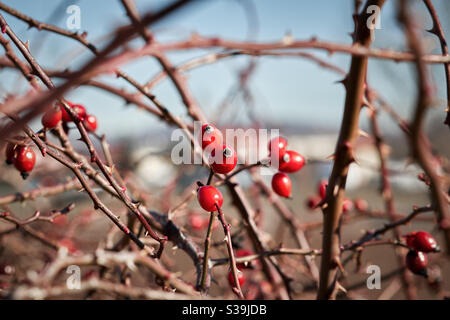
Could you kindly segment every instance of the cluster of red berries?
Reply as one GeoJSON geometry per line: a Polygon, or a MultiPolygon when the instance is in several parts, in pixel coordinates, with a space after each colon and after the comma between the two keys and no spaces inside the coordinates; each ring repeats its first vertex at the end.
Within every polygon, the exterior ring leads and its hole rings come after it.
{"type": "MultiPolygon", "coordinates": [[[[210,167],[213,172],[221,174],[226,174],[230,172],[236,167],[237,161],[237,153],[230,147],[223,143],[223,135],[216,127],[210,124],[204,124],[201,129],[200,141],[202,148],[205,152],[210,152],[210,167]],[[220,153],[216,157],[216,151],[220,153]]],[[[221,192],[216,188],[210,185],[203,185],[199,183],[200,187],[197,191],[197,198],[200,205],[204,210],[211,212],[218,210],[223,206],[223,197],[221,192]]],[[[237,263],[239,285],[241,286],[245,283],[246,279],[242,270],[248,268],[253,268],[253,263],[237,263]]],[[[191,227],[199,229],[205,227],[207,221],[202,219],[197,215],[191,215],[190,218],[191,227]]],[[[236,251],[236,257],[244,257],[252,254],[252,252],[244,249],[240,249],[236,251]]],[[[228,280],[231,286],[234,287],[234,281],[232,271],[228,273],[228,280]]]]}
{"type": "Polygon", "coordinates": [[[202,149],[206,151],[210,151],[210,166],[212,170],[216,173],[222,174],[226,174],[232,171],[236,167],[237,161],[237,155],[235,151],[229,146],[223,143],[223,136],[219,129],[214,126],[210,124],[204,124],[201,129],[201,141],[202,149]],[[216,156],[216,152],[218,153],[216,156]]]}
{"type": "Polygon", "coordinates": [[[435,239],[428,233],[424,231],[420,231],[416,232],[411,232],[405,236],[407,244],[410,250],[406,256],[406,265],[409,270],[415,274],[421,275],[427,278],[428,274],[427,272],[428,258],[426,253],[439,252],[440,249],[435,239]]]}
{"type": "MultiPolygon", "coordinates": [[[[306,200],[306,205],[309,209],[313,210],[317,209],[319,204],[323,201],[326,195],[328,184],[328,180],[323,180],[318,183],[317,188],[317,194],[311,196],[306,200]]],[[[342,212],[345,213],[350,211],[354,208],[359,211],[366,211],[368,208],[368,204],[366,200],[362,199],[357,199],[354,201],[348,198],[344,198],[342,206],[342,212]]]]}
{"type": "MultiPolygon", "coordinates": [[[[71,117],[68,113],[63,106],[55,106],[47,111],[43,116],[41,120],[42,124],[46,130],[51,129],[57,126],[61,121],[66,124],[73,121],[71,117]]],[[[87,114],[86,108],[79,104],[74,104],[68,101],[66,102],[72,110],[76,113],[80,120],[82,120],[85,127],[88,131],[93,132],[97,129],[98,124],[97,119],[94,115],[87,114]]]]}
{"type": "MultiPolygon", "coordinates": [[[[69,106],[77,115],[80,120],[82,120],[84,125],[86,129],[87,130],[91,132],[95,132],[98,126],[97,118],[93,115],[91,114],[87,114],[86,108],[83,106],[79,104],[74,104],[68,101],[67,102],[69,106]]],[[[63,106],[60,106],[61,114],[61,120],[66,124],[73,121],[71,117],[67,112],[63,106]]]]}
{"type": "MultiPolygon", "coordinates": [[[[202,148],[205,149],[211,150],[210,155],[210,167],[215,173],[224,174],[231,172],[236,167],[237,161],[237,156],[235,151],[230,147],[223,144],[223,137],[221,132],[215,126],[208,124],[202,125],[201,136],[200,136],[202,148]],[[216,151],[222,154],[216,156],[216,151]]],[[[210,212],[218,210],[223,205],[223,197],[220,191],[215,187],[208,185],[202,185],[198,190],[197,196],[200,206],[205,210],[210,212]]]]}
{"type": "MultiPolygon", "coordinates": [[[[18,143],[8,142],[5,149],[6,162],[8,165],[13,164],[20,173],[24,180],[27,178],[34,167],[36,162],[36,155],[32,148],[22,143],[18,143]]],[[[45,130],[49,130],[55,128],[61,121],[66,124],[73,121],[70,116],[62,106],[55,106],[46,111],[42,117],[41,122],[45,130]]],[[[74,110],[83,122],[84,126],[88,131],[93,132],[98,128],[97,120],[95,116],[86,113],[86,108],[81,105],[73,104],[68,102],[69,106],[74,110]]],[[[20,140],[24,140],[23,137],[15,137],[20,140]]]]}
{"type": "Polygon", "coordinates": [[[275,192],[279,195],[283,197],[290,198],[292,189],[292,181],[286,173],[293,173],[298,171],[304,167],[305,163],[305,159],[302,155],[295,151],[287,150],[287,139],[280,137],[276,137],[269,142],[268,147],[269,154],[272,159],[278,159],[278,171],[272,178],[272,187],[275,192]]]}

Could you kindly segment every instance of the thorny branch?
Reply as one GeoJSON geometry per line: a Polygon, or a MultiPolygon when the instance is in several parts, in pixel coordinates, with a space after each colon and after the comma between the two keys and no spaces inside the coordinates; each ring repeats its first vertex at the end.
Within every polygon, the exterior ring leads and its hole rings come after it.
{"type": "MultiPolygon", "coordinates": [[[[323,208],[324,218],[323,237],[322,241],[323,253],[321,263],[318,299],[328,299],[333,297],[336,293],[337,270],[341,267],[339,246],[340,238],[339,224],[342,212],[342,206],[347,176],[350,164],[355,160],[354,156],[353,145],[355,140],[359,134],[358,128],[359,124],[359,115],[361,107],[367,67],[367,57],[352,56],[352,58],[350,70],[345,80],[346,94],[343,118],[335,151],[335,157],[332,172],[328,181],[328,185],[325,198],[325,203],[323,208]]],[[[367,1],[358,18],[355,29],[355,43],[366,48],[370,46],[372,40],[371,33],[373,30],[368,29],[366,23],[368,18],[367,9],[370,5],[375,5],[381,8],[384,3],[384,0],[367,1]]]]}

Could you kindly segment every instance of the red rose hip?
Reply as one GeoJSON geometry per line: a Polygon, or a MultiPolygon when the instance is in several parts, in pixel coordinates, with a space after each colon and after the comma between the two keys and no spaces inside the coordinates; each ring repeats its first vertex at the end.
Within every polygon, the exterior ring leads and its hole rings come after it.
{"type": "Polygon", "coordinates": [[[427,277],[427,270],[426,268],[428,263],[428,259],[426,255],[423,252],[414,250],[410,250],[406,256],[406,265],[409,270],[415,274],[421,275],[427,277]]]}
{"type": "Polygon", "coordinates": [[[352,210],[353,208],[353,203],[350,199],[346,198],[345,197],[342,205],[342,212],[345,213],[352,210]]]}
{"type": "Polygon", "coordinates": [[[192,213],[189,217],[189,223],[192,229],[197,230],[202,230],[204,227],[204,220],[202,216],[200,214],[196,213],[192,213]]]}
{"type": "MultiPolygon", "coordinates": [[[[77,104],[73,104],[68,102],[68,104],[74,111],[80,119],[84,119],[84,118],[86,115],[86,110],[84,106],[77,104]]],[[[65,109],[62,105],[61,107],[62,117],[63,122],[71,122],[73,121],[70,115],[65,109]]]]}
{"type": "Polygon", "coordinates": [[[210,212],[215,211],[217,210],[216,204],[219,208],[222,206],[223,202],[223,197],[221,193],[218,189],[214,187],[209,185],[205,185],[205,186],[200,187],[197,192],[197,196],[200,206],[205,210],[210,212]]]}
{"type": "Polygon", "coordinates": [[[318,194],[322,199],[325,197],[327,188],[328,186],[328,182],[327,180],[324,180],[320,181],[317,188],[318,194]]]}
{"type": "Polygon", "coordinates": [[[308,198],[306,202],[306,206],[310,209],[313,210],[317,209],[317,205],[320,203],[321,199],[319,196],[315,195],[313,195],[308,198]]]}
{"type": "Polygon", "coordinates": [[[281,157],[286,153],[287,141],[285,138],[281,137],[274,137],[268,144],[268,150],[270,155],[272,156],[272,155],[276,157],[281,157]]]}
{"type": "Polygon", "coordinates": [[[84,118],[83,123],[84,125],[87,130],[91,132],[95,132],[98,126],[97,118],[93,115],[88,115],[84,118]]]}
{"type": "MultiPolygon", "coordinates": [[[[236,252],[236,256],[237,258],[242,257],[253,255],[253,252],[249,250],[243,249],[238,249],[236,252]]],[[[253,262],[249,262],[245,263],[237,263],[236,266],[240,269],[245,269],[245,268],[249,269],[253,268],[252,263],[253,262]]]]}
{"type": "Polygon", "coordinates": [[[423,231],[419,231],[417,232],[413,232],[406,235],[406,237],[407,245],[411,248],[418,251],[427,252],[437,252],[441,251],[436,241],[432,236],[432,235],[427,232],[423,231]]]}
{"type": "Polygon", "coordinates": [[[211,158],[212,160],[211,167],[213,171],[220,174],[224,174],[228,173],[233,170],[236,166],[237,162],[237,156],[235,151],[230,147],[223,145],[221,148],[215,149],[211,152],[211,158]],[[220,150],[222,153],[216,156],[216,150],[220,150]]]}
{"type": "Polygon", "coordinates": [[[52,106],[52,108],[45,112],[41,120],[43,126],[47,129],[51,129],[57,126],[60,121],[61,121],[62,117],[62,112],[60,108],[53,108],[52,106]]]}
{"type": "Polygon", "coordinates": [[[279,195],[283,197],[289,198],[291,195],[292,183],[290,179],[286,174],[282,172],[278,172],[273,176],[272,181],[272,187],[275,192],[279,195]]]}
{"type": "Polygon", "coordinates": [[[201,131],[201,137],[200,135],[201,141],[202,149],[204,149],[209,146],[211,147],[209,148],[217,147],[221,145],[222,145],[223,137],[221,132],[214,126],[210,124],[206,124],[202,126],[201,131]]]}
{"type": "Polygon", "coordinates": [[[279,166],[279,170],[283,172],[290,173],[296,172],[300,170],[305,165],[305,161],[304,157],[300,154],[294,151],[288,149],[282,157],[280,157],[279,166]]]}
{"type": "Polygon", "coordinates": [[[369,207],[368,202],[364,199],[356,199],[354,203],[356,210],[360,211],[361,212],[367,211],[369,207]]]}
{"type": "Polygon", "coordinates": [[[17,170],[21,172],[23,179],[26,179],[28,176],[30,171],[32,171],[36,161],[36,156],[33,150],[29,147],[18,147],[15,152],[14,165],[17,170]]]}

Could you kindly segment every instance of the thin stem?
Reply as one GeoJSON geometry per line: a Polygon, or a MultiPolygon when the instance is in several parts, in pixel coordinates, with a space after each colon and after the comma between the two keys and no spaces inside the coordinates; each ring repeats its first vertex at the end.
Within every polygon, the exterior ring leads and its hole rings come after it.
{"type": "MultiPolygon", "coordinates": [[[[282,248],[278,248],[280,249],[271,250],[256,254],[254,254],[236,258],[236,263],[244,263],[249,262],[260,259],[264,257],[282,255],[289,255],[310,256],[314,256],[321,255],[321,250],[313,249],[308,250],[300,249],[282,248]]],[[[223,265],[229,263],[230,259],[228,258],[220,258],[216,259],[211,259],[212,263],[212,267],[223,265]]]]}
{"type": "Polygon", "coordinates": [[[229,259],[230,268],[232,273],[233,279],[234,284],[233,291],[240,299],[244,299],[244,297],[239,283],[238,276],[238,271],[236,265],[236,260],[234,254],[232,243],[231,234],[230,230],[231,228],[230,224],[227,224],[224,214],[220,207],[216,203],[216,207],[218,212],[218,217],[223,227],[224,232],[226,237],[225,240],[227,247],[229,259]]]}
{"type": "Polygon", "coordinates": [[[211,240],[213,225],[215,217],[215,212],[211,212],[210,215],[209,222],[204,244],[205,248],[204,247],[203,264],[202,276],[200,286],[199,285],[200,290],[205,291],[209,285],[207,285],[207,280],[210,268],[209,267],[209,252],[211,240]]]}
{"type": "Polygon", "coordinates": [[[206,185],[210,185],[212,181],[214,174],[214,172],[211,168],[209,174],[208,179],[206,185]]]}
{"type": "MultiPolygon", "coordinates": [[[[441,49],[443,56],[449,56],[449,51],[447,43],[443,29],[437,13],[431,1],[432,0],[423,0],[430,14],[433,21],[433,27],[429,31],[437,36],[439,40],[441,45],[441,49]]],[[[446,62],[444,65],[446,83],[447,99],[447,103],[446,118],[444,123],[450,127],[450,63],[446,62]]]]}
{"type": "MultiPolygon", "coordinates": [[[[392,187],[390,182],[389,173],[386,165],[387,161],[386,146],[380,131],[377,118],[378,111],[373,105],[371,109],[372,113],[369,115],[372,131],[373,131],[375,147],[376,147],[380,164],[381,188],[381,195],[384,200],[386,213],[387,213],[391,222],[396,222],[398,216],[395,208],[392,187]]],[[[411,274],[406,271],[406,270],[402,272],[402,280],[406,294],[410,300],[416,299],[416,289],[411,274]]],[[[397,250],[395,251],[399,266],[404,266],[404,260],[403,253],[397,250]]],[[[393,229],[396,239],[400,239],[401,233],[399,226],[393,229]]],[[[369,93],[367,98],[369,103],[371,103],[371,94],[369,93]]]]}

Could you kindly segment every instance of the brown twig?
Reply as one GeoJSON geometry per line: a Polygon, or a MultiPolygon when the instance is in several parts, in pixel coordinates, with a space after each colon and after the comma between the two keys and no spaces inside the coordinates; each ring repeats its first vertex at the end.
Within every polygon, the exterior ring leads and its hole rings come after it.
{"type": "Polygon", "coordinates": [[[81,188],[81,184],[75,179],[71,179],[64,183],[52,186],[45,186],[36,188],[29,191],[22,192],[18,192],[14,194],[2,196],[0,198],[0,205],[9,204],[15,202],[22,202],[28,200],[33,200],[39,197],[47,197],[55,195],[72,190],[81,188]]]}
{"type": "MultiPolygon", "coordinates": [[[[379,128],[377,117],[378,110],[371,106],[371,113],[369,116],[374,138],[380,164],[381,189],[380,191],[385,203],[385,209],[391,222],[395,222],[397,219],[397,215],[394,203],[393,193],[389,177],[389,172],[386,165],[387,159],[387,146],[384,141],[379,128]]],[[[416,299],[416,289],[412,279],[412,275],[405,270],[402,274],[402,280],[406,294],[410,300],[416,299]]],[[[400,266],[404,266],[404,258],[402,252],[396,251],[397,260],[400,266]]],[[[396,239],[400,239],[401,233],[399,227],[393,229],[396,239]]],[[[371,96],[369,88],[367,98],[369,103],[371,103],[371,96]]]]}
{"type": "Polygon", "coordinates": [[[0,212],[0,218],[15,224],[19,227],[29,224],[36,221],[42,221],[53,222],[56,217],[69,213],[76,205],[72,203],[60,210],[55,210],[51,211],[51,214],[47,215],[41,215],[40,211],[36,211],[32,216],[26,219],[22,220],[16,218],[9,212],[0,212]]]}
{"type": "MultiPolygon", "coordinates": [[[[246,263],[263,258],[263,257],[281,255],[288,255],[311,256],[317,256],[321,254],[320,250],[314,249],[307,250],[303,249],[281,248],[267,251],[256,254],[236,258],[236,262],[241,264],[246,263]]],[[[217,267],[215,266],[223,265],[229,263],[229,258],[219,258],[215,259],[211,259],[212,267],[217,267]]]]}
{"type": "Polygon", "coordinates": [[[215,212],[211,212],[210,215],[207,231],[205,238],[204,245],[203,266],[201,280],[200,284],[199,289],[203,291],[207,290],[209,286],[208,276],[210,272],[210,268],[209,263],[210,263],[209,256],[209,252],[212,234],[213,225],[215,218],[215,212]]]}
{"type": "MultiPolygon", "coordinates": [[[[449,52],[447,43],[443,29],[437,13],[431,1],[429,0],[423,0],[431,16],[433,23],[433,25],[429,32],[436,35],[440,42],[443,56],[449,56],[449,52]]],[[[447,112],[446,118],[444,123],[450,127],[450,63],[446,62],[444,65],[446,83],[447,89],[446,88],[447,94],[447,107],[446,114],[447,112]]]]}
{"type": "Polygon", "coordinates": [[[219,221],[221,222],[225,236],[225,240],[227,247],[229,259],[230,269],[232,273],[233,279],[234,284],[233,291],[240,299],[244,298],[240,285],[238,278],[238,270],[236,266],[236,260],[234,254],[232,243],[231,234],[230,230],[232,225],[226,223],[226,219],[222,210],[218,205],[216,205],[219,221]]]}
{"type": "Polygon", "coordinates": [[[423,131],[423,127],[426,113],[431,102],[433,83],[427,67],[422,60],[424,53],[424,49],[420,40],[420,36],[407,11],[406,2],[402,0],[399,12],[399,19],[404,26],[409,45],[414,53],[418,77],[418,92],[417,103],[411,125],[411,130],[410,143],[413,157],[420,165],[429,179],[431,193],[435,207],[437,220],[440,228],[444,232],[447,255],[450,255],[450,213],[449,206],[446,194],[448,190],[436,170],[428,139],[423,131]]]}

